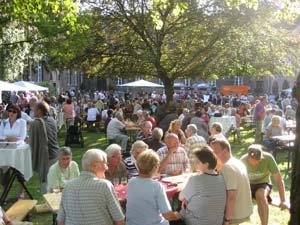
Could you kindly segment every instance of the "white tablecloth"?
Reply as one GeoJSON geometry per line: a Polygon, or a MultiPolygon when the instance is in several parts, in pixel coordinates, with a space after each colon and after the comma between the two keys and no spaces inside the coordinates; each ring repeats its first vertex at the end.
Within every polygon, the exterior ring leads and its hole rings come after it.
{"type": "Polygon", "coordinates": [[[209,121],[209,125],[210,129],[213,123],[217,122],[221,123],[223,127],[223,132],[221,132],[225,135],[229,130],[232,125],[235,129],[236,127],[236,120],[234,116],[224,116],[222,117],[211,117],[209,121]]]}
{"type": "Polygon", "coordinates": [[[0,167],[3,166],[7,166],[12,167],[16,169],[21,173],[23,174],[26,181],[27,181],[31,178],[33,174],[32,169],[32,165],[31,150],[29,145],[27,144],[20,144],[22,145],[18,145],[18,147],[14,149],[10,148],[1,148],[0,151],[0,167]]]}

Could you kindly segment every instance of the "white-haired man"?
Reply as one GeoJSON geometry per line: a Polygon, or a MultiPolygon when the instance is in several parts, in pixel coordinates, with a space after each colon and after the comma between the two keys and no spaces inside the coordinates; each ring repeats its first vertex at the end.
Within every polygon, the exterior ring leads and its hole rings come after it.
{"type": "Polygon", "coordinates": [[[189,124],[186,129],[185,132],[188,138],[187,139],[185,144],[185,148],[189,159],[192,170],[195,171],[194,162],[195,157],[193,153],[194,150],[199,149],[204,145],[206,144],[206,140],[201,136],[200,137],[197,133],[197,126],[194,124],[189,124]]]}
{"type": "Polygon", "coordinates": [[[70,225],[87,224],[94,225],[98,224],[113,225],[125,225],[124,218],[125,218],[120,205],[112,183],[105,179],[105,172],[107,168],[107,154],[99,149],[90,149],[82,156],[82,172],[79,177],[72,180],[73,181],[68,182],[62,194],[62,198],[60,207],[57,218],[58,225],[70,225]]]}

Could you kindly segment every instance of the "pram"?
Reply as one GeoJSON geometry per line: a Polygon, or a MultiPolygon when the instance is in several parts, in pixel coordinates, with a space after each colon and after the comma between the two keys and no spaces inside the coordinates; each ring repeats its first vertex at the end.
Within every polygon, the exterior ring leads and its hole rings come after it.
{"type": "Polygon", "coordinates": [[[74,125],[69,126],[67,131],[66,133],[65,142],[65,146],[69,146],[73,144],[80,144],[80,145],[83,149],[84,145],[84,141],[81,129],[82,126],[81,123],[82,122],[76,121],[75,120],[74,125]]]}

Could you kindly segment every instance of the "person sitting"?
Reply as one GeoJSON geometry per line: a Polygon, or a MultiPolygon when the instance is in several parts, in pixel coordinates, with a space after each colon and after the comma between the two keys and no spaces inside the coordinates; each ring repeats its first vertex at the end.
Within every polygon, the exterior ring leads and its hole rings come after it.
{"type": "Polygon", "coordinates": [[[166,146],[159,149],[157,152],[159,156],[161,162],[160,165],[159,172],[162,173],[173,176],[182,174],[184,172],[188,169],[189,165],[189,161],[186,152],[183,148],[179,146],[179,140],[177,135],[172,133],[170,133],[166,135],[165,140],[166,146]]]}
{"type": "Polygon", "coordinates": [[[107,130],[107,136],[108,140],[120,141],[121,143],[122,151],[125,152],[126,152],[128,140],[129,139],[127,135],[125,134],[124,133],[125,127],[129,126],[127,125],[126,125],[123,117],[121,113],[119,112],[118,111],[115,115],[115,117],[108,123],[107,130]]]}
{"type": "Polygon", "coordinates": [[[0,128],[0,140],[6,141],[9,142],[24,142],[27,136],[27,128],[26,121],[21,118],[21,111],[18,105],[9,105],[7,109],[8,113],[8,118],[2,121],[0,128]]]}
{"type": "Polygon", "coordinates": [[[138,140],[142,140],[146,139],[150,137],[152,132],[152,123],[149,121],[143,121],[141,127],[143,129],[136,134],[136,138],[134,139],[138,140]]]}
{"type": "Polygon", "coordinates": [[[163,130],[161,128],[157,127],[153,129],[151,137],[144,139],[144,141],[149,147],[149,149],[156,151],[160,148],[164,147],[166,145],[160,140],[162,140],[163,134],[163,130]]]}
{"type": "Polygon", "coordinates": [[[152,129],[154,129],[156,126],[156,122],[155,118],[151,116],[149,111],[143,111],[144,119],[146,121],[150,121],[152,125],[152,129]]]}
{"type": "Polygon", "coordinates": [[[182,120],[177,119],[172,121],[171,121],[168,131],[165,133],[173,133],[177,135],[180,142],[180,143],[184,145],[186,142],[186,138],[184,133],[181,129],[182,122],[180,121],[182,120]]]}
{"type": "Polygon", "coordinates": [[[271,122],[266,128],[265,134],[263,137],[263,145],[265,146],[272,151],[272,152],[275,157],[275,150],[277,143],[277,141],[272,139],[273,136],[278,136],[283,134],[283,130],[280,126],[280,117],[278,116],[273,116],[271,120],[271,122]]]}
{"type": "Polygon", "coordinates": [[[217,122],[214,122],[216,123],[213,123],[210,129],[211,136],[217,139],[227,139],[222,132],[223,132],[223,127],[221,123],[217,122]]]}
{"type": "Polygon", "coordinates": [[[186,185],[182,191],[179,195],[179,198],[182,202],[182,206],[181,215],[183,218],[186,225],[199,225],[197,224],[206,225],[223,225],[224,219],[224,214],[226,202],[226,189],[225,182],[223,176],[216,172],[215,170],[217,163],[217,158],[212,149],[207,145],[203,145],[202,147],[192,153],[195,155],[195,166],[197,170],[197,175],[193,176],[189,178],[186,185]]]}
{"type": "Polygon", "coordinates": [[[159,166],[160,161],[158,155],[152,150],[146,150],[140,154],[137,161],[137,165],[139,172],[138,177],[133,178],[129,180],[128,187],[127,195],[126,214],[126,225],[140,225],[145,224],[160,225],[167,225],[170,223],[167,221],[179,220],[181,215],[177,212],[173,212],[163,186],[158,181],[151,179],[157,174],[159,166]]]}
{"type": "Polygon", "coordinates": [[[242,156],[241,160],[246,166],[250,183],[252,198],[256,199],[259,217],[260,215],[261,225],[268,225],[268,217],[269,211],[268,206],[268,202],[272,202],[270,195],[272,187],[270,176],[272,175],[273,179],[276,183],[278,190],[280,198],[280,202],[279,206],[282,210],[289,208],[285,198],[285,187],[277,164],[273,156],[269,153],[262,151],[262,146],[257,144],[253,144],[248,147],[248,153],[242,156]]]}
{"type": "Polygon", "coordinates": [[[99,149],[91,149],[84,153],[82,160],[82,171],[79,177],[76,178],[67,183],[63,191],[59,210],[57,216],[57,225],[80,224],[85,225],[89,224],[118,225],[125,225],[123,213],[113,186],[109,181],[105,179],[105,172],[107,168],[107,157],[105,152],[99,149]]]}
{"type": "Polygon", "coordinates": [[[66,183],[70,181],[72,179],[79,176],[80,172],[77,163],[74,161],[72,161],[72,152],[70,148],[68,147],[61,147],[58,156],[58,161],[49,168],[49,171],[47,177],[47,184],[48,186],[47,191],[52,193],[54,189],[58,189],[61,190],[65,187],[66,183]]]}
{"type": "Polygon", "coordinates": [[[197,134],[197,128],[195,124],[189,124],[187,127],[186,132],[185,130],[187,137],[188,137],[185,145],[185,149],[187,153],[189,159],[190,165],[193,171],[195,171],[194,162],[194,155],[193,151],[200,148],[204,145],[206,144],[206,140],[202,137],[197,134]]]}
{"type": "Polygon", "coordinates": [[[104,123],[104,133],[107,134],[107,128],[110,121],[112,120],[113,116],[113,110],[112,109],[108,109],[107,112],[107,116],[104,123]]]}
{"type": "Polygon", "coordinates": [[[123,178],[127,178],[127,171],[125,166],[123,162],[122,161],[121,147],[117,144],[112,144],[108,146],[105,151],[107,155],[108,168],[106,172],[105,173],[105,178],[112,182],[114,184],[120,184],[123,178]]]}
{"type": "Polygon", "coordinates": [[[138,176],[138,171],[136,165],[136,161],[137,159],[140,154],[141,153],[147,149],[148,149],[148,145],[144,142],[140,140],[138,140],[132,144],[131,151],[130,150],[131,156],[125,159],[124,162],[125,165],[128,173],[128,178],[134,177],[138,176]]]}
{"type": "Polygon", "coordinates": [[[87,115],[86,122],[87,120],[87,125],[89,129],[93,126],[94,123],[98,122],[98,118],[100,114],[101,115],[97,108],[96,108],[94,103],[93,102],[89,102],[88,104],[87,115]]]}

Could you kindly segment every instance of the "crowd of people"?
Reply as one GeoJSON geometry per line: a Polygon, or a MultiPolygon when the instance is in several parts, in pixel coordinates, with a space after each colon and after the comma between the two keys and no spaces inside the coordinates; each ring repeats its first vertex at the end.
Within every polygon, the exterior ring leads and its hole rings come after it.
{"type": "MultiPolygon", "coordinates": [[[[134,99],[121,99],[102,91],[93,93],[93,96],[81,95],[71,92],[54,97],[39,94],[26,98],[24,94],[12,93],[9,104],[1,107],[2,122],[0,128],[0,140],[11,142],[27,142],[32,150],[33,168],[39,175],[41,193],[63,191],[61,204],[57,219],[59,225],[92,224],[126,224],[130,225],[153,224],[181,224],[193,225],[200,224],[206,225],[239,224],[248,220],[252,213],[252,198],[256,199],[258,210],[262,225],[268,224],[268,204],[271,200],[270,194],[272,187],[270,176],[274,177],[280,198],[280,208],[284,209],[288,208],[285,197],[284,185],[276,162],[273,156],[262,149],[262,144],[272,153],[275,147],[271,137],[286,132],[285,121],[295,119],[295,102],[287,96],[279,105],[274,102],[268,102],[268,97],[235,96],[223,97],[211,94],[205,103],[200,95],[180,95],[175,93],[173,104],[167,104],[164,96],[151,93],[134,99]],[[57,128],[58,113],[63,113],[65,128],[73,126],[79,121],[85,121],[90,128],[96,122],[104,124],[104,130],[109,144],[105,150],[91,149],[85,152],[82,157],[82,171],[80,172],[77,163],[72,160],[72,150],[68,147],[59,147],[57,139],[58,127],[57,128]],[[255,123],[255,144],[249,146],[248,151],[240,160],[233,156],[228,138],[231,133],[224,133],[222,124],[217,122],[209,126],[210,117],[230,116],[235,118],[238,141],[242,142],[239,132],[243,117],[252,116],[255,123]],[[153,178],[159,173],[170,177],[189,172],[195,172],[189,179],[177,198],[182,202],[179,212],[173,211],[162,184],[153,178]],[[121,207],[113,186],[128,181],[126,211],[121,207]],[[141,129],[134,135],[133,144],[124,130],[132,125],[141,129]]],[[[20,189],[20,198],[24,197],[23,189],[20,189]]],[[[4,174],[0,179],[6,179],[4,174]]]]}

